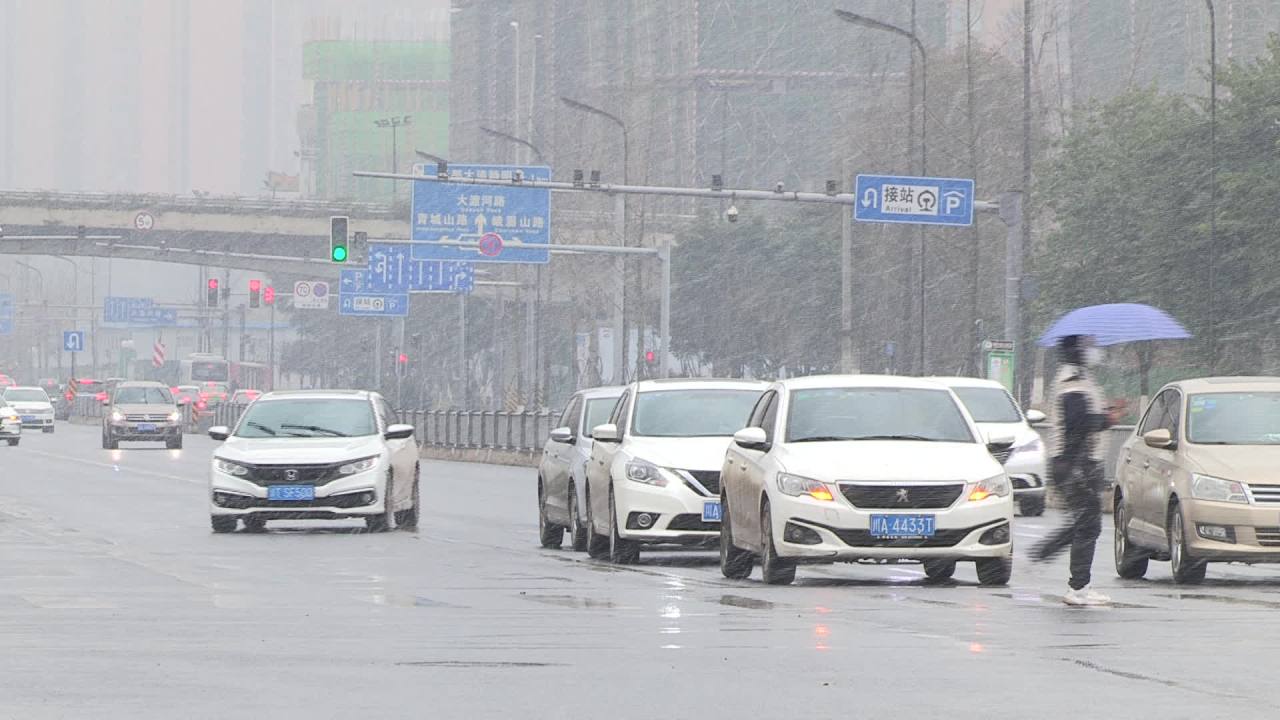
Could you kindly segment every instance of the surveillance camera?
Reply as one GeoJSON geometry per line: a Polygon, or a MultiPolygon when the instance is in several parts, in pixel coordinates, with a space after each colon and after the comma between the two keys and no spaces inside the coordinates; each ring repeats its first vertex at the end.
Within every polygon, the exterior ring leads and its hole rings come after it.
{"type": "Polygon", "coordinates": [[[784,192],[784,183],[781,181],[777,181],[775,188],[775,192],[780,193],[784,192]]]}
{"type": "Polygon", "coordinates": [[[739,211],[735,204],[730,206],[725,213],[725,217],[729,222],[733,223],[737,222],[739,215],[739,211]]]}

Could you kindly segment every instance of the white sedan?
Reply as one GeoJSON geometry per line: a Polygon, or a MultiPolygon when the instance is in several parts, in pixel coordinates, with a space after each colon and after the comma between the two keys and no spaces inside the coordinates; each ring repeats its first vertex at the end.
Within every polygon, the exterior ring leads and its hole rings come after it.
{"type": "Polygon", "coordinates": [[[22,430],[22,424],[17,411],[9,407],[5,406],[2,400],[0,400],[0,440],[6,441],[9,446],[17,446],[20,442],[22,430]]]}
{"type": "Polygon", "coordinates": [[[17,411],[25,428],[41,429],[45,433],[54,433],[54,407],[45,390],[39,387],[31,387],[13,386],[5,389],[3,393],[3,402],[11,408],[17,411]]]}
{"type": "Polygon", "coordinates": [[[1010,482],[991,450],[1009,447],[1010,438],[984,438],[953,392],[939,383],[913,378],[866,376],[816,376],[775,382],[760,399],[744,428],[736,433],[723,461],[721,499],[724,512],[720,544],[722,573],[733,580],[748,577],[758,557],[766,584],[792,583],[799,563],[867,562],[922,562],[927,576],[934,581],[951,577],[959,560],[974,561],[982,585],[1007,584],[1012,568],[1011,520],[1014,512],[1010,482]]]}

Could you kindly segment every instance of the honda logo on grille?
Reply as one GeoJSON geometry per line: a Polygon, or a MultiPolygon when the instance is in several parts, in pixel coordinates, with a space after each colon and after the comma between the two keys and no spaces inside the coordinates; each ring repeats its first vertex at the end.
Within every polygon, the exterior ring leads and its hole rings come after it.
{"type": "Polygon", "coordinates": [[[288,482],[293,482],[297,480],[298,476],[298,471],[295,469],[287,469],[284,474],[285,480],[288,482]]]}
{"type": "Polygon", "coordinates": [[[905,503],[909,502],[909,491],[905,488],[899,488],[896,492],[896,502],[901,503],[905,503]]]}

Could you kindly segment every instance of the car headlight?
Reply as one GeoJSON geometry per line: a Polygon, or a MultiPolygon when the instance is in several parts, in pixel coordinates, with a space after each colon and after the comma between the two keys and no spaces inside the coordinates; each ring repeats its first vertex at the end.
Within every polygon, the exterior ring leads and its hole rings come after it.
{"type": "Polygon", "coordinates": [[[113,410],[110,415],[111,421],[118,423],[124,421],[124,414],[118,410],[113,410]]]}
{"type": "Polygon", "coordinates": [[[218,471],[227,474],[239,477],[243,477],[249,475],[249,468],[243,465],[220,458],[215,458],[215,466],[218,471]]]}
{"type": "Polygon", "coordinates": [[[167,416],[169,422],[178,422],[181,420],[182,416],[181,412],[175,410],[167,416]]]}
{"type": "Polygon", "coordinates": [[[665,487],[668,481],[659,467],[645,460],[635,459],[626,463],[625,470],[626,477],[633,481],[660,487],[665,487]]]}
{"type": "Polygon", "coordinates": [[[779,472],[776,477],[776,483],[779,491],[786,495],[793,496],[806,495],[815,499],[827,501],[833,500],[833,496],[826,484],[817,480],[783,472],[779,472]]]}
{"type": "Polygon", "coordinates": [[[1010,458],[1022,454],[1043,454],[1044,450],[1044,446],[1042,441],[1038,436],[1030,441],[1014,448],[1011,453],[1010,458]]]}
{"type": "Polygon", "coordinates": [[[981,481],[968,483],[966,487],[966,493],[969,501],[981,501],[993,497],[1007,497],[1011,491],[1010,483],[1006,475],[1002,473],[981,481]]]}
{"type": "Polygon", "coordinates": [[[1193,474],[1191,486],[1192,496],[1198,499],[1246,504],[1249,502],[1245,487],[1241,483],[1205,475],[1193,474]]]}
{"type": "Polygon", "coordinates": [[[361,473],[373,469],[376,465],[378,460],[378,456],[373,456],[352,461],[339,467],[338,472],[341,475],[349,475],[361,473]]]}

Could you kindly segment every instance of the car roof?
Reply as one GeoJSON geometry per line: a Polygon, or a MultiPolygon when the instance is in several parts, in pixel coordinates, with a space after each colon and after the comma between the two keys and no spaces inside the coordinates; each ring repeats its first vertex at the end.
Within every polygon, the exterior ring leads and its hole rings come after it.
{"type": "Polygon", "coordinates": [[[711,378],[671,378],[669,379],[657,379],[640,381],[635,384],[637,393],[644,393],[657,391],[686,389],[695,390],[719,389],[724,390],[758,390],[763,392],[769,385],[764,381],[737,379],[711,378]]]}
{"type": "Polygon", "coordinates": [[[126,381],[118,384],[116,389],[125,388],[135,388],[140,387],[145,388],[152,387],[156,387],[168,389],[168,386],[162,383],[155,381],[126,381]]]}
{"type": "Polygon", "coordinates": [[[37,386],[27,386],[13,385],[5,388],[6,391],[11,390],[39,390],[43,392],[44,388],[37,386]]]}
{"type": "Polygon", "coordinates": [[[620,396],[625,390],[626,386],[603,386],[578,390],[575,394],[587,400],[596,399],[615,399],[620,396]]]}
{"type": "Polygon", "coordinates": [[[1225,377],[1214,377],[1192,378],[1169,383],[1166,387],[1177,387],[1188,393],[1261,391],[1280,392],[1280,377],[1270,376],[1247,376],[1225,377]]]}
{"type": "Polygon", "coordinates": [[[957,376],[949,377],[938,376],[925,378],[945,385],[949,387],[978,387],[1005,390],[1004,385],[997,381],[981,378],[957,376]]]}
{"type": "Polygon", "coordinates": [[[857,387],[882,388],[932,389],[946,389],[946,386],[932,379],[907,376],[864,374],[866,375],[819,375],[790,378],[778,382],[789,390],[802,389],[857,387]]]}
{"type": "Polygon", "coordinates": [[[296,399],[360,399],[369,400],[375,393],[363,390],[323,389],[316,389],[312,390],[279,390],[266,393],[258,398],[258,402],[273,400],[296,399]]]}

